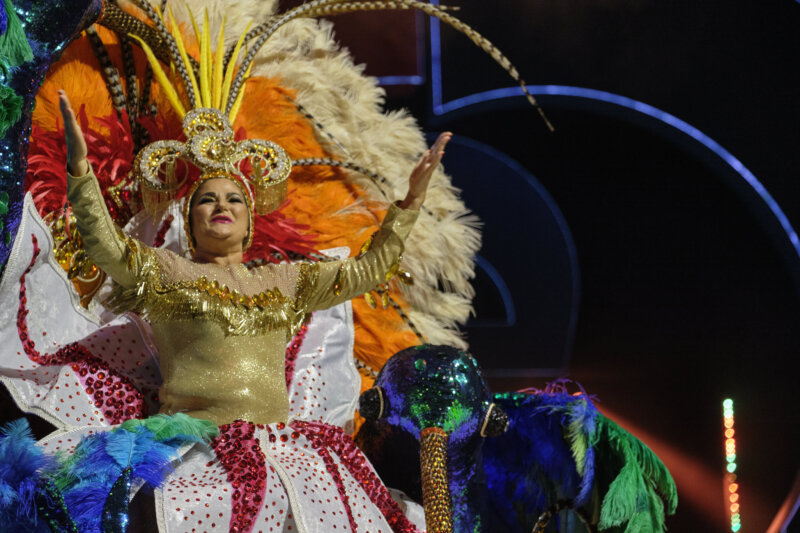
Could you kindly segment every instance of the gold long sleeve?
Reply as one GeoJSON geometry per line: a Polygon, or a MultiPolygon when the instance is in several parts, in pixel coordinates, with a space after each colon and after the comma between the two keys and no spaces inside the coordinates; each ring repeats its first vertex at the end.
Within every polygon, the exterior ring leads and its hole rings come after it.
{"type": "Polygon", "coordinates": [[[418,211],[402,209],[393,204],[386,215],[380,229],[375,235],[369,249],[362,255],[344,260],[317,263],[301,274],[298,284],[296,306],[309,312],[333,306],[358,296],[387,281],[387,274],[397,262],[404,249],[404,242],[418,216],[418,211]]]}
{"type": "Polygon", "coordinates": [[[83,240],[86,252],[90,259],[118,284],[123,287],[130,287],[136,284],[136,274],[139,270],[142,260],[139,250],[132,239],[125,239],[119,233],[109,214],[96,178],[91,169],[85,176],[76,177],[68,174],[67,185],[67,196],[76,219],[78,230],[83,240]]]}

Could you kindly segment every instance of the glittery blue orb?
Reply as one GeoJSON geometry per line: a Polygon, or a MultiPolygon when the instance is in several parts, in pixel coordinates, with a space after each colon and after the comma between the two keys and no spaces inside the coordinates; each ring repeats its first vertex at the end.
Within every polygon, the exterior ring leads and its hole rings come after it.
{"type": "Polygon", "coordinates": [[[483,417],[490,403],[490,396],[482,371],[473,357],[464,351],[448,346],[424,345],[403,350],[390,358],[377,377],[375,384],[383,390],[386,404],[383,416],[389,424],[401,427],[418,438],[421,430],[431,426],[444,429],[452,439],[464,438],[480,430],[483,417]]]}

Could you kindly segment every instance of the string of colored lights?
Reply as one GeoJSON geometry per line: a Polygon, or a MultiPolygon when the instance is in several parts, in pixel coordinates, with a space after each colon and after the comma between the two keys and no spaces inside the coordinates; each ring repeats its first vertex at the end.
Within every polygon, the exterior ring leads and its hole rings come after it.
{"type": "Polygon", "coordinates": [[[727,502],[730,519],[730,530],[735,533],[741,530],[740,504],[739,499],[739,485],[737,481],[736,444],[734,422],[734,417],[733,400],[729,398],[723,401],[724,431],[725,443],[726,461],[727,465],[725,478],[727,502]]]}

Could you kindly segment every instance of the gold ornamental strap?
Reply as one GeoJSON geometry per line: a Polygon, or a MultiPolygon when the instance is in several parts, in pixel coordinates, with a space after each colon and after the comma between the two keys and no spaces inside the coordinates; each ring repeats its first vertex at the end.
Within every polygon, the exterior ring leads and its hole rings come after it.
{"type": "Polygon", "coordinates": [[[423,503],[426,523],[428,533],[453,533],[454,528],[447,469],[447,450],[448,436],[443,429],[436,427],[429,427],[420,432],[420,456],[422,480],[423,503]]]}

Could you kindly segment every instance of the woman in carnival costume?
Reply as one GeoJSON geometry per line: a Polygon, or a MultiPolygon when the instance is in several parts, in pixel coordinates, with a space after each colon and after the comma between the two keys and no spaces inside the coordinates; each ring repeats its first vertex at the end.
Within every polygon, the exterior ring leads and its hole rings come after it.
{"type": "MultiPolygon", "coordinates": [[[[281,147],[269,142],[235,141],[226,117],[216,108],[195,108],[184,117],[185,143],[170,141],[153,143],[138,155],[139,171],[153,179],[161,166],[179,154],[191,152],[190,158],[203,170],[185,198],[184,226],[192,252],[191,261],[170,251],[151,248],[116,231],[87,158],[87,146],[65,92],[60,100],[65,126],[68,160],[68,197],[89,258],[113,279],[115,286],[111,301],[117,310],[135,309],[148,317],[159,354],[163,383],[159,393],[162,413],[181,413],[251,434],[253,442],[281,440],[288,449],[270,453],[301,456],[292,460],[295,471],[285,466],[272,481],[272,498],[280,491],[306,492],[312,478],[317,488],[325,482],[337,486],[341,497],[361,483],[344,467],[334,479],[323,468],[310,477],[309,466],[325,467],[331,455],[314,455],[320,428],[296,422],[288,428],[289,404],[284,372],[285,347],[313,311],[331,307],[378,287],[397,264],[405,241],[422,205],[433,171],[440,161],[451,134],[442,134],[432,148],[422,155],[411,174],[406,198],[392,206],[367,250],[353,259],[294,264],[268,265],[247,269],[242,262],[243,252],[253,241],[253,220],[259,206],[268,210],[281,205],[284,199],[272,189],[283,186],[291,168],[281,147]],[[249,158],[252,168],[264,165],[259,179],[242,174],[238,167],[249,158]]],[[[325,523],[325,528],[353,523],[378,531],[387,526],[381,509],[359,509],[368,499],[364,493],[340,501],[351,507],[331,522],[322,514],[314,519],[325,523]]],[[[244,471],[247,461],[233,468],[251,487],[234,491],[234,501],[246,507],[251,500],[262,503],[267,480],[244,471]]],[[[287,509],[280,526],[290,529],[297,512],[287,509]]],[[[247,529],[244,517],[238,529],[247,529]]],[[[338,459],[364,461],[363,457],[338,459]]]]}
{"type": "MultiPolygon", "coordinates": [[[[11,425],[0,439],[0,514],[21,531],[125,531],[130,522],[127,497],[143,483],[155,487],[156,520],[159,531],[412,531],[425,526],[418,505],[396,501],[343,428],[351,429],[357,387],[353,351],[363,377],[398,350],[426,337],[433,342],[463,345],[452,329],[469,311],[471,258],[480,243],[447,179],[438,175],[408,248],[404,244],[449,135],[444,135],[416,164],[405,200],[387,211],[382,225],[355,258],[319,261],[315,250],[346,244],[357,250],[367,237],[361,227],[373,224],[380,187],[397,190],[423,140],[407,116],[379,113],[380,93],[334,45],[328,27],[301,19],[362,9],[414,7],[453,25],[486,50],[518,80],[514,67],[489,42],[437,6],[409,0],[358,3],[318,0],[271,19],[274,3],[240,2],[225,7],[239,40],[226,39],[222,22],[214,51],[208,17],[198,25],[188,9],[176,16],[142,2],[104,2],[102,26],[90,28],[51,69],[37,98],[22,217],[0,288],[0,297],[18,302],[0,326],[2,378],[21,408],[52,421],[59,429],[35,447],[23,423],[11,425]],[[400,292],[391,278],[409,279],[398,267],[400,253],[418,281],[400,292]],[[268,21],[248,31],[241,12],[268,21]],[[105,318],[105,324],[76,307],[75,288],[82,304],[105,318]],[[285,263],[292,250],[315,261],[285,263]],[[337,166],[361,171],[371,179],[343,175],[337,166]],[[81,105],[76,118],[61,87],[81,105]],[[391,311],[372,313],[377,304],[399,310],[406,323],[391,311]],[[108,291],[100,282],[105,272],[115,283],[108,291]],[[277,72],[294,92],[269,78],[277,72]],[[364,160],[388,177],[363,169],[364,160]],[[71,177],[63,181],[65,155],[71,177]],[[364,291],[366,299],[343,304],[364,291]],[[448,292],[435,288],[446,278],[448,292]],[[60,146],[66,132],[68,152],[60,146]]],[[[65,48],[46,26],[26,20],[30,40],[41,29],[36,54],[65,48]]],[[[618,511],[615,526],[651,511],[638,505],[618,511]]],[[[63,18],[95,19],[90,5],[84,13],[63,13],[63,18]]],[[[649,497],[652,489],[641,486],[627,500],[649,497]]],[[[28,16],[59,13],[28,6],[28,16]]],[[[593,488],[583,473],[582,494],[593,488]]],[[[587,442],[593,439],[587,429],[576,441],[587,442]]]]}

